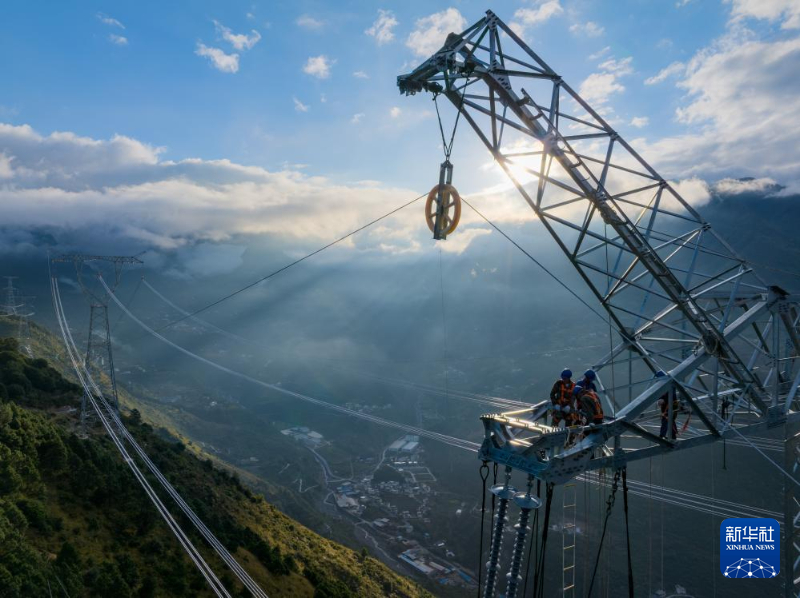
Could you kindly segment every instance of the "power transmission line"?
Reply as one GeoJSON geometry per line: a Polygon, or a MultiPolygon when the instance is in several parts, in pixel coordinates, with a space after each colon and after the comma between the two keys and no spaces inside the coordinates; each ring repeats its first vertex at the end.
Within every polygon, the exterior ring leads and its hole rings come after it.
{"type": "Polygon", "coordinates": [[[177,319],[157,329],[156,332],[160,332],[174,325],[199,314],[245,291],[306,260],[339,243],[409,206],[428,194],[422,194],[408,202],[392,210],[343,236],[288,264],[253,282],[232,292],[209,304],[183,317],[177,319]]]}

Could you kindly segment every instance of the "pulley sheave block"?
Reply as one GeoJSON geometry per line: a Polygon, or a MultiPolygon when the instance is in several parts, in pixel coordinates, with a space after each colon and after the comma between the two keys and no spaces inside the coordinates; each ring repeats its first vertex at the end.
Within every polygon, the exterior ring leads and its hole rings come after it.
{"type": "Polygon", "coordinates": [[[428,195],[425,208],[426,220],[429,228],[434,235],[434,239],[443,240],[457,228],[461,215],[461,199],[457,190],[451,184],[440,184],[433,187],[428,195]]]}

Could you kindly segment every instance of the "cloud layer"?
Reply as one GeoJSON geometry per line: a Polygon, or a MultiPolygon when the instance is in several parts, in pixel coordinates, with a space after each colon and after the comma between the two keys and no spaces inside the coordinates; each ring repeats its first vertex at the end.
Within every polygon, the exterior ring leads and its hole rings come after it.
{"type": "MultiPolygon", "coordinates": [[[[337,237],[413,197],[414,191],[376,187],[374,183],[344,185],[289,170],[274,172],[221,160],[186,159],[177,162],[160,160],[161,149],[121,135],[103,141],[66,133],[39,134],[30,127],[0,124],[0,208],[4,216],[2,226],[9,229],[49,230],[58,237],[59,231],[84,231],[86,240],[114,237],[168,250],[206,241],[219,243],[245,234],[267,234],[316,242],[337,237]]],[[[423,224],[419,213],[400,213],[391,226],[401,233],[395,245],[408,247],[423,224]]]]}

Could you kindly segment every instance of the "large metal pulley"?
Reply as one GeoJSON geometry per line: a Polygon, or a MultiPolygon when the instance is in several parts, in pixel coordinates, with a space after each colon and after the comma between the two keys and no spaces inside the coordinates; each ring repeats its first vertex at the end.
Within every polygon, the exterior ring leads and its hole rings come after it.
{"type": "Polygon", "coordinates": [[[436,240],[445,240],[446,236],[454,231],[459,223],[461,215],[461,198],[452,183],[452,165],[447,159],[440,167],[439,184],[434,186],[428,195],[425,207],[426,221],[436,240]]]}
{"type": "Polygon", "coordinates": [[[433,232],[435,239],[443,239],[455,230],[460,220],[461,214],[461,199],[456,189],[450,184],[435,185],[428,195],[425,208],[426,218],[429,229],[433,232]]]}

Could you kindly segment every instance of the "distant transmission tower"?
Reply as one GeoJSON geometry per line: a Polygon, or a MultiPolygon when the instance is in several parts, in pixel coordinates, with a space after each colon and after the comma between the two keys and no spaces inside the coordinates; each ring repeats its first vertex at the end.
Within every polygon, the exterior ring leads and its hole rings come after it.
{"type": "Polygon", "coordinates": [[[1,307],[3,315],[8,316],[16,316],[19,310],[22,306],[18,301],[18,289],[14,288],[13,281],[19,277],[11,276],[5,276],[7,283],[5,288],[6,296],[5,304],[1,307]]]}
{"type": "Polygon", "coordinates": [[[19,289],[14,286],[13,282],[18,277],[10,276],[6,276],[7,282],[5,289],[5,303],[0,306],[0,315],[7,318],[17,320],[17,337],[19,348],[25,351],[28,355],[32,357],[30,328],[28,318],[35,314],[28,311],[25,301],[34,297],[25,297],[21,295],[19,289]]]}
{"type": "MultiPolygon", "coordinates": [[[[84,266],[90,262],[105,262],[113,265],[114,276],[109,285],[113,292],[119,284],[123,267],[127,264],[142,264],[143,262],[135,256],[108,256],[77,254],[68,254],[52,258],[52,262],[68,262],[74,264],[79,285],[90,305],[90,317],[85,366],[106,375],[110,386],[110,403],[115,410],[119,412],[119,405],[108,314],[108,295],[103,291],[95,291],[85,280],[84,266]]],[[[81,424],[85,427],[87,415],[87,397],[83,395],[81,407],[81,424]]]]}
{"type": "Polygon", "coordinates": [[[29,310],[29,306],[28,302],[36,298],[32,296],[20,296],[21,303],[21,307],[18,313],[18,325],[17,338],[19,347],[25,351],[29,357],[33,357],[32,343],[30,325],[30,318],[36,313],[29,310]]]}

